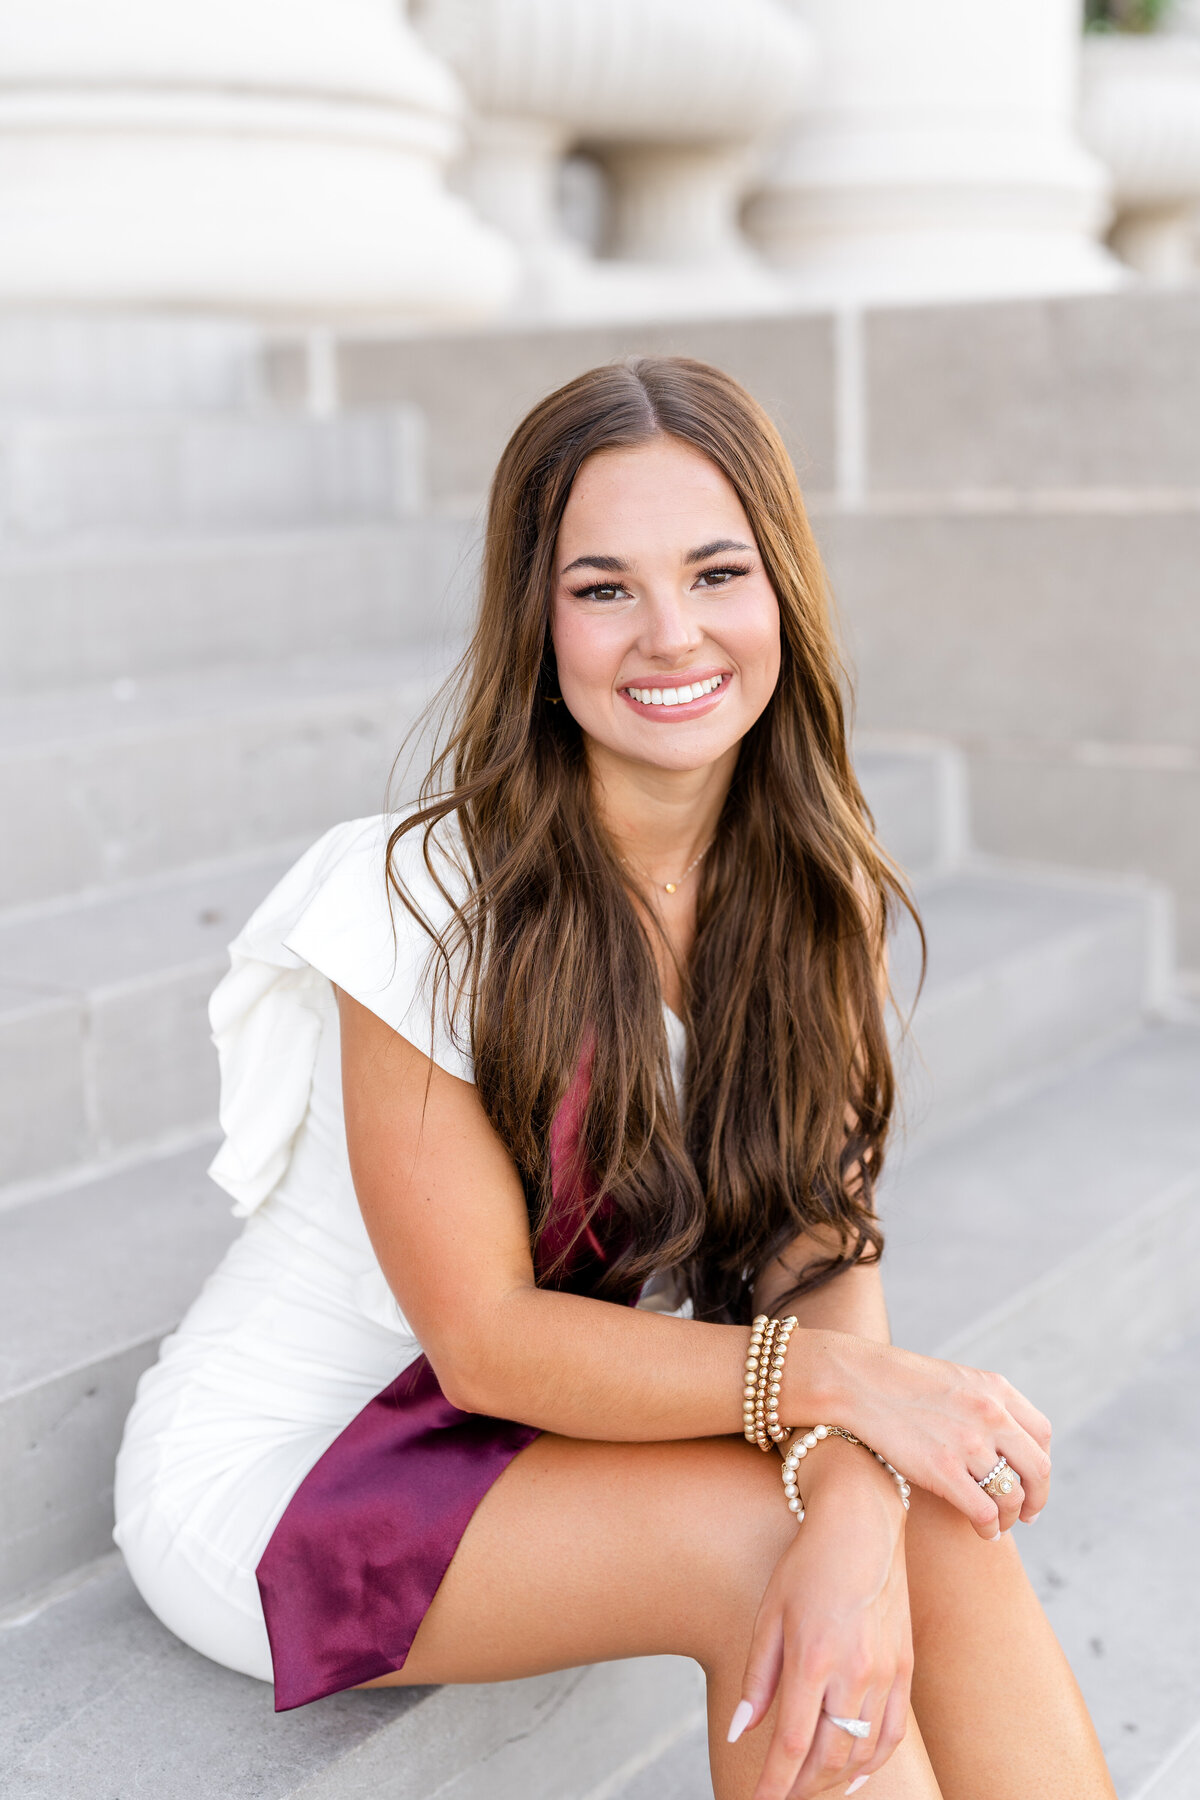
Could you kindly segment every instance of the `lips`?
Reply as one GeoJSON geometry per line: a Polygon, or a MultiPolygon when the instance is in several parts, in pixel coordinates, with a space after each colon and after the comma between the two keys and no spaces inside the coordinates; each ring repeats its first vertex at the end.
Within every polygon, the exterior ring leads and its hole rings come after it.
{"type": "Polygon", "coordinates": [[[718,704],[731,679],[729,672],[710,671],[685,682],[665,683],[661,685],[628,684],[619,690],[623,699],[640,715],[663,723],[702,716],[718,704]]]}

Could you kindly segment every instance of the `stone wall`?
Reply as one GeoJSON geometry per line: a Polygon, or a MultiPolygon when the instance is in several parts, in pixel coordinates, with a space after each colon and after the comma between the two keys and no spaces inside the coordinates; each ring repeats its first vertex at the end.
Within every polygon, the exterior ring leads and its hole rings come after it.
{"type": "MultiPolygon", "coordinates": [[[[335,397],[343,406],[414,401],[427,415],[430,497],[435,510],[466,513],[479,504],[503,439],[529,402],[584,367],[630,351],[675,350],[717,361],[747,383],[779,420],[801,474],[829,564],[857,682],[859,729],[950,737],[968,756],[978,848],[1006,856],[1147,873],[1176,893],[1183,962],[1200,969],[1200,419],[1200,293],[1114,295],[903,310],[409,339],[345,337],[332,350],[335,397]]],[[[277,397],[303,408],[312,358],[295,341],[275,346],[269,373],[277,397]]]]}

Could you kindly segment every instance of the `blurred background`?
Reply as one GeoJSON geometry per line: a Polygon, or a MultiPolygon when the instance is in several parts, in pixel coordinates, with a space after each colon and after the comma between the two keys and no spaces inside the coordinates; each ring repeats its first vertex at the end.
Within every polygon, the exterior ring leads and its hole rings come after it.
{"type": "MultiPolygon", "coordinates": [[[[1194,1800],[1200,1793],[1200,1630],[1192,1499],[1200,1469],[1200,54],[1200,0],[964,0],[410,0],[0,0],[0,1609],[0,1794],[49,1799],[390,1795],[406,1800],[693,1800],[707,1789],[691,1679],[658,1663],[438,1695],[351,1695],[275,1719],[266,1690],[192,1656],[142,1610],[111,1553],[111,1463],[135,1381],[237,1227],[204,1172],[215,1139],[216,1069],[204,1010],[230,938],[290,859],[334,820],[380,810],[393,753],[454,657],[470,612],[486,485],[504,438],[538,396],[596,361],[644,350],[709,358],[747,383],[783,427],[827,558],[857,692],[856,758],[883,837],[912,875],[930,932],[930,976],[905,1056],[906,1128],[888,1179],[889,1289],[898,1340],[1006,1371],[1055,1419],[1057,1499],[1021,1549],[1095,1713],[1122,1800],[1194,1800]]],[[[912,992],[913,945],[899,942],[897,985],[912,992]]]]}

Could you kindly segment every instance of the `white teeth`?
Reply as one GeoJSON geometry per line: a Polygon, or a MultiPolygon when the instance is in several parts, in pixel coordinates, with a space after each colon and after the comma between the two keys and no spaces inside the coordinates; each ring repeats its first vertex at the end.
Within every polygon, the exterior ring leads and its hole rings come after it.
{"type": "Polygon", "coordinates": [[[724,677],[717,676],[676,688],[652,689],[629,687],[625,690],[634,700],[643,705],[667,705],[686,704],[721,687],[724,677]]]}

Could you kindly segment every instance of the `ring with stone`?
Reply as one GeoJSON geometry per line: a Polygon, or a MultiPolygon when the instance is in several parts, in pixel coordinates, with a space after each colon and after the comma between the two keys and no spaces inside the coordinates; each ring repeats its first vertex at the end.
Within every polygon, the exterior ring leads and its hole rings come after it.
{"type": "Polygon", "coordinates": [[[994,1499],[998,1500],[1012,1492],[1018,1478],[1016,1473],[1002,1455],[986,1476],[977,1479],[977,1484],[994,1499]]]}
{"type": "Polygon", "coordinates": [[[823,1709],[823,1716],[828,1719],[831,1724],[857,1739],[864,1739],[869,1736],[871,1728],[870,1721],[864,1719],[840,1717],[831,1714],[823,1709]]]}

